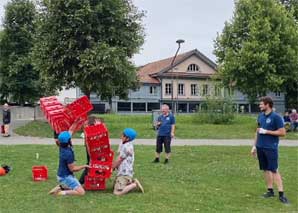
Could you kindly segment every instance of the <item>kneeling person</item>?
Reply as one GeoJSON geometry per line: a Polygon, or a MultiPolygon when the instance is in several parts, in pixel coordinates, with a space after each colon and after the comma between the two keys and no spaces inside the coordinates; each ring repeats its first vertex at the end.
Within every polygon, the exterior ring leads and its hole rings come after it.
{"type": "Polygon", "coordinates": [[[86,194],[84,189],[79,182],[75,177],[73,173],[89,167],[88,165],[83,165],[79,166],[75,165],[75,158],[74,153],[72,149],[71,137],[72,133],[71,131],[64,131],[59,134],[58,138],[60,150],[59,151],[59,166],[57,174],[57,178],[60,185],[57,186],[50,191],[49,194],[64,195],[82,195],[86,194]]]}
{"type": "Polygon", "coordinates": [[[118,168],[118,171],[116,179],[114,183],[114,192],[112,192],[116,195],[123,195],[137,188],[140,189],[143,194],[144,192],[143,188],[140,183],[137,179],[133,179],[133,175],[134,153],[134,149],[132,141],[135,139],[137,134],[135,130],[130,128],[126,128],[123,132],[122,136],[121,137],[122,142],[120,145],[119,150],[119,155],[116,161],[114,161],[113,165],[113,169],[118,168]]]}

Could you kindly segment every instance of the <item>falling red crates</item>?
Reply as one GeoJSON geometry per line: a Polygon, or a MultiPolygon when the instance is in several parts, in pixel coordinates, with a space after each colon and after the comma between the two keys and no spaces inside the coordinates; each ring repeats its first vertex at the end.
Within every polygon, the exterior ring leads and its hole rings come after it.
{"type": "Polygon", "coordinates": [[[75,120],[79,117],[85,115],[85,114],[93,109],[93,107],[89,100],[88,100],[87,96],[84,96],[82,97],[67,105],[66,104],[65,111],[65,112],[67,115],[75,120]]]}
{"type": "Polygon", "coordinates": [[[34,181],[44,181],[48,179],[48,168],[45,166],[33,166],[32,169],[32,177],[34,181]]]}
{"type": "Polygon", "coordinates": [[[81,97],[65,107],[60,103],[56,97],[52,96],[48,97],[40,98],[40,107],[53,130],[58,133],[68,130],[73,123],[79,119],[79,121],[74,130],[79,130],[87,119],[87,113],[93,109],[92,105],[86,96],[81,97]]]}

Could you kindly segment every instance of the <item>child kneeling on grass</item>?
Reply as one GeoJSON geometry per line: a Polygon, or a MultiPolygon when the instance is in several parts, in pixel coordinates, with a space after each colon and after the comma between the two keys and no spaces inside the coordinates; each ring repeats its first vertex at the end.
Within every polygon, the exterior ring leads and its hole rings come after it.
{"type": "Polygon", "coordinates": [[[88,165],[83,165],[79,166],[75,165],[75,158],[74,153],[72,149],[72,145],[71,140],[72,131],[65,131],[60,133],[58,137],[59,145],[59,166],[57,174],[57,178],[60,185],[57,186],[50,191],[49,194],[60,195],[82,195],[86,194],[84,189],[79,182],[75,177],[73,173],[89,167],[88,165]]]}
{"type": "Polygon", "coordinates": [[[113,169],[118,169],[117,177],[116,178],[114,184],[114,189],[113,193],[116,195],[123,195],[135,189],[139,189],[143,194],[144,192],[143,187],[137,179],[133,179],[133,175],[134,153],[134,149],[132,141],[135,139],[137,134],[135,130],[130,128],[125,128],[121,137],[122,143],[120,144],[119,151],[119,155],[116,161],[113,162],[113,169]]]}

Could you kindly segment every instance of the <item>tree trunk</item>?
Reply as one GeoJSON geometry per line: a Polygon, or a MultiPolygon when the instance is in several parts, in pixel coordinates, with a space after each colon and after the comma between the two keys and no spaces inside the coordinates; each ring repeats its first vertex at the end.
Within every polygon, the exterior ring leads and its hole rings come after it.
{"type": "Polygon", "coordinates": [[[90,96],[91,92],[90,91],[86,91],[83,93],[87,96],[88,100],[90,100],[90,96]]]}

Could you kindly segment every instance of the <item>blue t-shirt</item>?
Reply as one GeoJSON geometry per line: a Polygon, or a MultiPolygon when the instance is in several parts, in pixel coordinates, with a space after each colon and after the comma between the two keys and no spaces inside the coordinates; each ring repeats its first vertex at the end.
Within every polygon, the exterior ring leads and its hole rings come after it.
{"type": "Polygon", "coordinates": [[[161,126],[160,124],[158,131],[158,136],[171,136],[171,129],[173,124],[174,126],[175,122],[175,117],[171,114],[169,113],[167,116],[161,115],[158,117],[158,122],[161,122],[161,126]]]}
{"type": "Polygon", "coordinates": [[[57,174],[60,177],[65,177],[69,175],[73,175],[73,172],[70,171],[68,167],[68,164],[70,164],[74,162],[75,161],[74,154],[74,153],[71,147],[63,148],[60,147],[59,158],[59,166],[57,174]]]}
{"type": "MultiPolygon", "coordinates": [[[[265,113],[261,113],[258,118],[258,127],[261,128],[268,130],[275,131],[279,129],[284,127],[284,123],[282,117],[277,114],[278,113],[272,112],[270,114],[266,115],[265,113]]],[[[257,142],[256,146],[260,148],[278,149],[279,137],[277,136],[275,136],[267,134],[259,134],[258,132],[257,138],[257,142]]]]}

